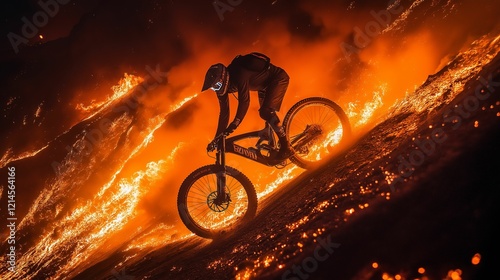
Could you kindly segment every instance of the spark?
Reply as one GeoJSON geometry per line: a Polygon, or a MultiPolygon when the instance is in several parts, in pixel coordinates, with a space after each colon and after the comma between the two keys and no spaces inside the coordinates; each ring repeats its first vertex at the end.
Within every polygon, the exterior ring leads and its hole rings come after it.
{"type": "Polygon", "coordinates": [[[43,105],[43,101],[37,108],[37,109],[34,115],[36,119],[37,118],[40,116],[42,107],[43,105]]]}

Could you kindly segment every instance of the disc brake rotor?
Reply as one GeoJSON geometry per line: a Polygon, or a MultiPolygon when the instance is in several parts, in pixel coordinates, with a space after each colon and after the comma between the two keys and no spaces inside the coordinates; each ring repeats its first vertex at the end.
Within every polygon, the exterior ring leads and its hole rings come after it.
{"type": "MultiPolygon", "coordinates": [[[[214,191],[210,193],[207,198],[207,204],[210,209],[215,212],[222,212],[226,210],[229,206],[230,202],[229,198],[221,202],[217,202],[217,191],[214,191]]],[[[225,195],[229,197],[229,194],[227,194],[225,195]]]]}

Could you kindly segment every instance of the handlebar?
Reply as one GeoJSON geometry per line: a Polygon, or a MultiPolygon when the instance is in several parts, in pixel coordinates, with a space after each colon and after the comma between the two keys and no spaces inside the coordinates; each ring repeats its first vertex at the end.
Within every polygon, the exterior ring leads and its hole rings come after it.
{"type": "Polygon", "coordinates": [[[207,148],[207,152],[212,152],[217,149],[219,141],[224,138],[228,135],[228,134],[224,132],[222,133],[221,133],[212,140],[209,144],[207,148]]]}

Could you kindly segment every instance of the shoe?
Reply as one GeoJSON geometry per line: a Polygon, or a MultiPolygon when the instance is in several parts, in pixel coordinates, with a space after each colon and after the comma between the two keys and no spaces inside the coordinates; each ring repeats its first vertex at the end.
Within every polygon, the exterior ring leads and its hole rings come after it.
{"type": "Polygon", "coordinates": [[[287,159],[289,158],[295,154],[295,152],[292,146],[288,143],[286,144],[281,146],[277,154],[277,158],[280,159],[287,159]]]}

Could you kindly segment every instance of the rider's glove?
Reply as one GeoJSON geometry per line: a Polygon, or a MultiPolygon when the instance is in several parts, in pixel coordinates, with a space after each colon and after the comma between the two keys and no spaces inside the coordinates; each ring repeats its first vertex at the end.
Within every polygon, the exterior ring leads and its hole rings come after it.
{"type": "Polygon", "coordinates": [[[239,119],[235,119],[235,121],[234,121],[230,124],[229,125],[224,132],[224,133],[226,136],[232,133],[238,126],[240,122],[240,120],[239,119]]]}
{"type": "Polygon", "coordinates": [[[207,152],[211,152],[215,150],[215,145],[216,145],[214,141],[211,141],[207,146],[207,152]]]}

